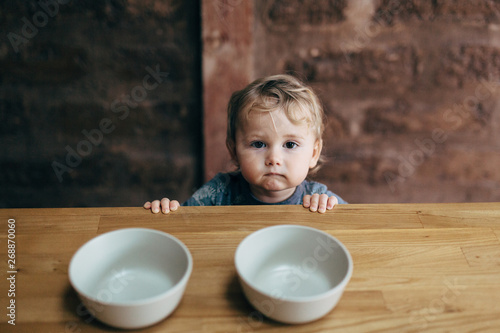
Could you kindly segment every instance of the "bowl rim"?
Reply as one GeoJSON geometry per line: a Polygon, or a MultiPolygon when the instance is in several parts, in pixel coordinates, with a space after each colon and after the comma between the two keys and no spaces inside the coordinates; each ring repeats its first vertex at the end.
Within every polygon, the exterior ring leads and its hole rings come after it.
{"type": "Polygon", "coordinates": [[[293,302],[298,303],[316,301],[330,297],[332,294],[336,294],[339,290],[343,290],[350,280],[353,273],[353,261],[350,253],[345,245],[336,238],[323,230],[303,225],[285,224],[281,224],[262,228],[248,235],[239,243],[234,256],[235,265],[238,277],[246,284],[263,295],[272,299],[276,299],[282,302],[293,302]],[[319,294],[308,296],[289,296],[277,297],[266,291],[262,290],[262,288],[245,278],[240,270],[237,259],[239,251],[241,251],[243,244],[251,238],[256,237],[260,234],[270,230],[271,229],[281,229],[279,228],[296,229],[304,229],[316,232],[325,236],[333,240],[343,251],[346,256],[348,264],[347,271],[342,280],[333,287],[319,294]]]}
{"type": "Polygon", "coordinates": [[[185,287],[191,275],[193,267],[193,261],[192,256],[188,248],[184,243],[174,236],[166,232],[150,228],[121,228],[115,230],[109,231],[96,236],[92,238],[79,247],[77,251],[73,255],[70,261],[68,272],[70,283],[78,294],[93,302],[104,305],[122,307],[126,307],[144,305],[154,303],[176,293],[181,289],[185,287]],[[167,238],[177,243],[183,250],[187,258],[187,267],[181,279],[169,289],[157,295],[137,300],[113,302],[114,301],[104,301],[90,295],[79,288],[75,283],[73,269],[75,262],[76,256],[88,246],[102,238],[108,237],[112,234],[123,233],[128,233],[130,232],[144,232],[152,234],[158,234],[167,238]]]}

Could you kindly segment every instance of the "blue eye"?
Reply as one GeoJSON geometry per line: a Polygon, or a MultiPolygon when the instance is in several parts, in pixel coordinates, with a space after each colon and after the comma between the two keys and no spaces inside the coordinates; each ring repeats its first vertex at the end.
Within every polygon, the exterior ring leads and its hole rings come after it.
{"type": "Polygon", "coordinates": [[[252,147],[260,149],[258,148],[261,148],[265,147],[265,144],[261,141],[254,141],[256,142],[252,142],[251,145],[252,147]]]}
{"type": "Polygon", "coordinates": [[[292,149],[298,146],[297,143],[293,142],[286,142],[284,146],[286,147],[284,148],[291,149],[292,149]]]}

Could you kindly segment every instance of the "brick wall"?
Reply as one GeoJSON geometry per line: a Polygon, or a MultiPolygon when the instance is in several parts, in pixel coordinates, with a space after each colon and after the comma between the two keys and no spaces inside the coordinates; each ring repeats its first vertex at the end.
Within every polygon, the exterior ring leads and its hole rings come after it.
{"type": "Polygon", "coordinates": [[[208,177],[227,164],[224,142],[225,106],[231,92],[244,86],[252,78],[289,71],[309,81],[322,98],[328,117],[325,152],[329,160],[315,177],[350,202],[401,202],[498,201],[500,197],[500,104],[500,2],[491,0],[412,0],[320,0],[204,0],[200,3],[177,0],[145,1],[127,0],[105,1],[35,0],[0,4],[1,35],[0,52],[0,207],[120,206],[141,205],[145,200],[166,195],[184,200],[208,177]]]}
{"type": "Polygon", "coordinates": [[[2,2],[0,9],[2,36],[0,47],[0,207],[123,206],[139,206],[147,199],[168,195],[184,201],[202,181],[201,86],[200,78],[199,5],[178,0],[148,1],[88,1],[49,0],[43,1],[2,2]]]}
{"type": "Polygon", "coordinates": [[[485,0],[471,1],[467,0],[409,1],[384,0],[304,1],[256,0],[255,17],[254,49],[255,77],[288,71],[308,80],[321,96],[329,119],[325,152],[329,160],[316,177],[350,202],[408,202],[499,201],[500,194],[500,2],[485,0]]]}

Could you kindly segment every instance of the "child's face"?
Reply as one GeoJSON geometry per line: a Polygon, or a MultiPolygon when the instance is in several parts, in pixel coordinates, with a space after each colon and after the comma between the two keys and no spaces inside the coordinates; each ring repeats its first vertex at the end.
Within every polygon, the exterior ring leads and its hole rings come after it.
{"type": "Polygon", "coordinates": [[[243,176],[248,182],[254,196],[261,201],[270,203],[283,201],[292,195],[297,187],[306,177],[310,169],[316,165],[321,152],[321,142],[315,136],[312,130],[308,128],[307,124],[294,124],[286,116],[283,111],[277,110],[270,112],[250,112],[248,119],[242,120],[236,132],[235,155],[243,176]]]}

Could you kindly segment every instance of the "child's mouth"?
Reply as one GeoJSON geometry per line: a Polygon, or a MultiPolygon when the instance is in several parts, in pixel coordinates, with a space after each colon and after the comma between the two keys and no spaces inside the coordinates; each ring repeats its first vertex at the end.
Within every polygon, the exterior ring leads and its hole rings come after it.
{"type": "Polygon", "coordinates": [[[265,174],[265,176],[284,176],[282,174],[278,173],[269,173],[265,174]]]}

